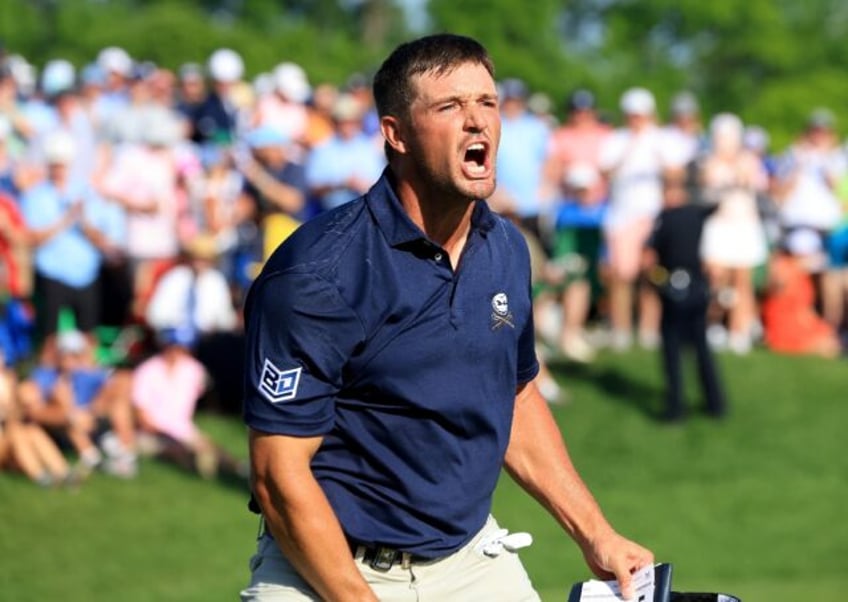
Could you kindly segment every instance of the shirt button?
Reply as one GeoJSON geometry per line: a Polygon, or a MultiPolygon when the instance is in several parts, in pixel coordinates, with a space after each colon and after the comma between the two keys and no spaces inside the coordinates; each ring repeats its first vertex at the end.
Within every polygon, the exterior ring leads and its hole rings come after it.
{"type": "Polygon", "coordinates": [[[443,256],[442,253],[436,253],[434,256],[434,260],[438,262],[440,262],[441,261],[443,256]]]}

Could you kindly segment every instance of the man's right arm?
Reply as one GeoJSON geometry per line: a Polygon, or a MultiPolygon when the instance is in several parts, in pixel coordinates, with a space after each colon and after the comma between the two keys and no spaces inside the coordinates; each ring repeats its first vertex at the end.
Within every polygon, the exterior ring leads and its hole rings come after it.
{"type": "Polygon", "coordinates": [[[377,601],[376,597],[357,569],[339,522],[323,491],[311,471],[310,462],[322,441],[322,437],[298,437],[263,433],[250,429],[250,449],[253,492],[261,508],[267,526],[284,555],[304,579],[313,587],[323,600],[377,601]]]}

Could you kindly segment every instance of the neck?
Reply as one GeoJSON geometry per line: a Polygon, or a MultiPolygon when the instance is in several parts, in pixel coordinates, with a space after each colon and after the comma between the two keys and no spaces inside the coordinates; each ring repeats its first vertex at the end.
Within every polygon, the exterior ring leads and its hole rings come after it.
{"type": "Polygon", "coordinates": [[[437,186],[427,185],[410,173],[406,173],[401,165],[393,165],[392,184],[401,204],[412,221],[426,234],[429,239],[438,244],[450,255],[453,267],[457,265],[469,232],[475,200],[452,193],[437,186]]]}

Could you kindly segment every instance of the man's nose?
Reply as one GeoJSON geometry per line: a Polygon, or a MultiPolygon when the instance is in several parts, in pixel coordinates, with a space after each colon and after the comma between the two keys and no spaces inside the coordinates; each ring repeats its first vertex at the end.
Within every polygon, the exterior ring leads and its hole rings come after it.
{"type": "Polygon", "coordinates": [[[488,126],[488,122],[486,118],[484,110],[482,108],[475,106],[470,106],[466,109],[465,118],[465,127],[468,131],[477,132],[483,132],[488,126]]]}

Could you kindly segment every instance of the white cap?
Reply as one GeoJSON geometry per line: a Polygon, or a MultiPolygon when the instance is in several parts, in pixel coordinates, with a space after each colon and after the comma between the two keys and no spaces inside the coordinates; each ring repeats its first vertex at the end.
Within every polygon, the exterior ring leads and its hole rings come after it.
{"type": "Polygon", "coordinates": [[[714,138],[719,136],[732,137],[732,139],[741,141],[744,130],[743,122],[739,117],[731,113],[719,113],[713,117],[710,123],[710,128],[711,134],[714,138]]]}
{"type": "Polygon", "coordinates": [[[363,113],[362,104],[352,94],[344,93],[338,96],[333,105],[332,110],[332,117],[338,121],[352,121],[360,119],[363,113]]]}
{"type": "Polygon", "coordinates": [[[207,65],[210,77],[215,81],[227,83],[234,83],[240,80],[244,71],[244,65],[241,56],[233,50],[226,48],[221,48],[212,53],[210,57],[207,65]]]}
{"type": "Polygon", "coordinates": [[[585,162],[576,162],[567,169],[565,176],[565,181],[566,185],[574,189],[586,189],[591,187],[598,181],[599,175],[597,169],[590,164],[585,162]]]}
{"type": "Polygon", "coordinates": [[[96,62],[104,73],[109,73],[113,72],[125,77],[129,76],[133,66],[133,62],[128,53],[120,47],[112,46],[100,50],[96,62]]]}
{"type": "Polygon", "coordinates": [[[628,90],[622,95],[620,102],[620,107],[623,113],[630,115],[642,115],[644,116],[653,115],[655,111],[655,102],[653,94],[645,88],[636,87],[628,90]]]}
{"type": "Polygon", "coordinates": [[[62,59],[48,61],[44,68],[41,75],[41,85],[43,93],[50,96],[73,89],[75,81],[75,69],[69,61],[62,59]]]}
{"type": "Polygon", "coordinates": [[[275,89],[289,100],[298,103],[303,103],[307,101],[311,92],[311,87],[305,72],[299,65],[291,62],[283,62],[275,68],[273,74],[275,89]]]}
{"type": "Polygon", "coordinates": [[[23,95],[28,96],[34,91],[37,78],[37,73],[35,67],[19,54],[14,54],[7,57],[6,63],[19,90],[23,95]]]}
{"type": "Polygon", "coordinates": [[[63,165],[68,163],[73,159],[76,149],[76,145],[74,140],[70,134],[64,131],[55,131],[47,135],[43,145],[44,158],[48,164],[58,164],[63,165]]]}
{"type": "Polygon", "coordinates": [[[86,350],[88,346],[88,342],[84,334],[78,330],[67,330],[57,335],[57,348],[60,353],[80,353],[86,350]]]}

